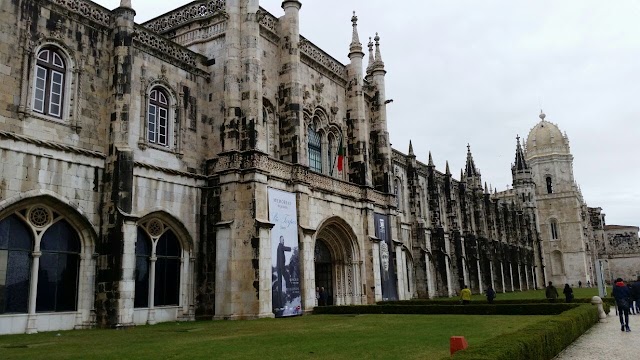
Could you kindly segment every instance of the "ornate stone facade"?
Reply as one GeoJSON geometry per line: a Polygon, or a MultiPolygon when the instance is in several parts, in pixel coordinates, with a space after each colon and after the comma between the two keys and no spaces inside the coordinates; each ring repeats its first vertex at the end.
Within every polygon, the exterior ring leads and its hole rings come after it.
{"type": "Polygon", "coordinates": [[[514,169],[514,194],[490,194],[468,149],[467,165],[459,180],[436,170],[430,158],[427,164],[417,161],[411,147],[407,155],[391,149],[387,128],[384,66],[379,35],[369,42],[366,67],[354,13],[348,64],[343,65],[299,34],[299,0],[283,1],[284,16],[277,17],[260,8],[257,0],[194,2],[138,26],[128,1],[111,11],[85,0],[12,0],[0,4],[0,264],[0,329],[4,334],[97,326],[120,327],[164,321],[203,319],[245,319],[272,316],[272,248],[267,189],[272,188],[296,194],[301,310],[310,311],[316,304],[316,287],[324,280],[332,305],[373,303],[384,298],[451,296],[467,283],[477,293],[490,285],[499,291],[518,291],[542,286],[546,275],[531,169],[514,169]],[[389,235],[385,241],[375,220],[388,219],[389,235]],[[45,295],[49,290],[74,295],[51,302],[45,295]],[[314,259],[320,245],[326,250],[322,259],[314,259]]]}

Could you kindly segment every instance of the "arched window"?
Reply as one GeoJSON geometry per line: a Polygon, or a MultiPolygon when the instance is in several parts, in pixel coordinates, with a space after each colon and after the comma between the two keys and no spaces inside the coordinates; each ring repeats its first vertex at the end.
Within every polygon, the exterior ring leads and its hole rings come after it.
{"type": "Polygon", "coordinates": [[[143,226],[138,227],[136,246],[136,263],[134,307],[149,307],[149,300],[153,298],[153,306],[166,306],[179,305],[181,257],[182,250],[178,239],[174,232],[157,219],[152,219],[143,226]]]}
{"type": "Polygon", "coordinates": [[[333,176],[334,169],[336,165],[336,158],[334,154],[333,147],[334,149],[334,140],[332,135],[329,135],[328,139],[327,154],[327,158],[329,170],[329,174],[333,176]]]}
{"type": "Polygon", "coordinates": [[[157,86],[152,89],[149,95],[149,101],[147,115],[147,138],[150,143],[165,147],[169,147],[169,98],[166,92],[161,88],[157,86]]]}
{"type": "Polygon", "coordinates": [[[179,293],[181,249],[177,238],[171,230],[167,230],[158,240],[156,247],[156,263],[155,288],[154,295],[155,301],[154,306],[171,305],[178,305],[179,293]]]}
{"type": "Polygon", "coordinates": [[[561,252],[556,250],[551,253],[552,273],[554,275],[560,275],[564,274],[564,271],[563,256],[561,252]]]}
{"type": "Polygon", "coordinates": [[[317,172],[322,173],[322,146],[320,134],[316,130],[314,125],[310,125],[308,128],[308,142],[309,162],[309,166],[311,170],[317,172]]]}
{"type": "Polygon", "coordinates": [[[546,177],[546,181],[547,193],[549,194],[553,193],[553,189],[552,178],[549,176],[546,177]]]}
{"type": "Polygon", "coordinates": [[[65,77],[66,67],[64,58],[59,51],[52,47],[46,47],[38,52],[36,59],[34,82],[33,90],[34,92],[32,108],[36,112],[55,117],[62,118],[63,108],[65,77]]]}
{"type": "Polygon", "coordinates": [[[22,220],[15,215],[11,215],[0,222],[0,314],[7,313],[27,313],[28,309],[31,259],[31,253],[34,241],[32,233],[22,220]]]}
{"type": "Polygon", "coordinates": [[[38,274],[38,280],[36,306],[36,311],[44,312],[75,311],[77,306],[77,290],[79,263],[80,241],[76,232],[66,220],[59,220],[46,230],[41,241],[41,253],[38,274]]]}
{"type": "Polygon", "coordinates": [[[554,219],[553,218],[550,222],[550,226],[551,238],[552,240],[556,240],[559,238],[558,233],[558,225],[556,220],[554,219]]]}
{"type": "Polygon", "coordinates": [[[134,308],[148,307],[149,301],[149,281],[150,261],[152,245],[151,241],[145,231],[138,227],[137,232],[137,240],[135,246],[136,260],[135,287],[134,308]]]}
{"type": "Polygon", "coordinates": [[[78,307],[78,290],[81,244],[77,231],[64,219],[58,214],[42,206],[37,206],[17,212],[0,221],[0,313],[28,313],[30,298],[35,300],[35,312],[54,312],[75,311],[78,307]],[[34,248],[39,243],[39,261],[34,264],[32,260],[34,248]],[[31,282],[37,280],[36,291],[30,294],[31,282]],[[31,278],[31,270],[37,270],[37,279],[31,278]]]}

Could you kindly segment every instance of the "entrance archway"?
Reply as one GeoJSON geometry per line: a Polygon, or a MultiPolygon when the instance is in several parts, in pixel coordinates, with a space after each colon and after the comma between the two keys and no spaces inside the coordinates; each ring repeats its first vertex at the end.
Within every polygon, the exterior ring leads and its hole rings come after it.
{"type": "Polygon", "coordinates": [[[322,223],[317,232],[314,249],[314,260],[316,285],[324,287],[328,294],[327,303],[337,305],[362,304],[364,301],[362,297],[362,263],[359,246],[355,235],[350,226],[342,219],[338,217],[332,217],[322,223]]]}
{"type": "Polygon", "coordinates": [[[318,306],[327,305],[333,305],[333,298],[332,294],[333,288],[333,268],[332,270],[333,263],[330,251],[329,249],[322,239],[317,239],[314,251],[315,277],[315,283],[316,289],[320,289],[324,294],[320,295],[318,306]]]}

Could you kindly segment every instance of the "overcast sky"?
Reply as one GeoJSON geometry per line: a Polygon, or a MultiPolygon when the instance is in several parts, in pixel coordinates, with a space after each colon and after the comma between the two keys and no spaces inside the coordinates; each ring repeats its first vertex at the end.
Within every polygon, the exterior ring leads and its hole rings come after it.
{"type": "MultiPolygon", "coordinates": [[[[574,173],[587,205],[604,209],[607,224],[640,225],[640,115],[640,0],[535,0],[524,1],[502,0],[407,0],[394,2],[386,0],[299,0],[303,3],[300,15],[301,34],[344,64],[348,63],[352,10],[357,12],[360,39],[365,49],[369,37],[379,31],[382,55],[386,70],[386,95],[395,101],[388,105],[388,126],[393,147],[406,154],[410,138],[419,161],[427,162],[429,150],[438,169],[443,172],[448,159],[454,177],[458,178],[466,158],[466,144],[470,143],[476,166],[481,169],[482,179],[500,191],[511,185],[510,165],[515,157],[516,134],[525,139],[529,131],[539,120],[540,109],[568,135],[574,160],[574,173]]],[[[132,0],[137,22],[143,22],[187,3],[183,1],[132,0]]],[[[262,0],[260,5],[278,18],[283,14],[280,0],[262,0]]],[[[99,0],[99,4],[111,9],[119,5],[120,0],[99,0]]]]}

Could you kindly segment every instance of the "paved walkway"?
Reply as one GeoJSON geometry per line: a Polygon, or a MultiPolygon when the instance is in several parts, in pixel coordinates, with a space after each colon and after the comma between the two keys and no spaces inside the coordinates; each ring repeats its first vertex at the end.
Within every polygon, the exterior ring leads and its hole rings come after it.
{"type": "Polygon", "coordinates": [[[613,307],[605,323],[598,323],[590,329],[562,352],[554,359],[559,360],[600,360],[604,359],[627,360],[639,360],[638,345],[640,343],[640,315],[629,315],[629,321],[631,332],[624,332],[620,331],[620,323],[613,307]]]}

